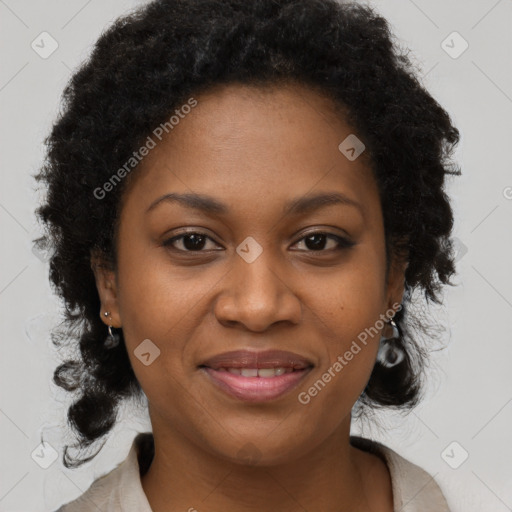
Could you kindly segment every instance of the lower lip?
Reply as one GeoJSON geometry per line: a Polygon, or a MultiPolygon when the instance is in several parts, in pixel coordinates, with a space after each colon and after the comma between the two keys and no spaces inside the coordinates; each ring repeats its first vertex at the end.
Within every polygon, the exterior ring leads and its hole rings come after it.
{"type": "Polygon", "coordinates": [[[218,371],[204,366],[202,369],[210,378],[212,382],[229,395],[238,399],[251,402],[261,402],[276,399],[295,388],[299,383],[309,372],[311,368],[298,370],[278,376],[263,378],[265,377],[245,377],[225,371],[218,371]]]}

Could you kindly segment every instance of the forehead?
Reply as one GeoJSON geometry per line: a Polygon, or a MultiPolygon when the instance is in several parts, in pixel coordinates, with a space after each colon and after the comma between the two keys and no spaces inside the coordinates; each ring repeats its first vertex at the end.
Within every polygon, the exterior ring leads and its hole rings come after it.
{"type": "Polygon", "coordinates": [[[363,203],[375,199],[376,185],[365,153],[351,162],[339,149],[339,144],[354,132],[331,101],[317,92],[298,85],[290,84],[263,88],[238,84],[230,84],[217,87],[194,97],[198,104],[179,117],[177,123],[159,139],[153,136],[156,144],[135,170],[132,176],[138,199],[148,206],[162,194],[175,191],[194,193],[204,192],[236,202],[269,201],[305,195],[317,187],[341,192],[363,203]]]}

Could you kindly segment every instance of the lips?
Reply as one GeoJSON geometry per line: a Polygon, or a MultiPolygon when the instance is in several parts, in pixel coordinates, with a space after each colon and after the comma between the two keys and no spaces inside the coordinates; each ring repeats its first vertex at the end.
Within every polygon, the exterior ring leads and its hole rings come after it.
{"type": "Polygon", "coordinates": [[[241,350],[220,354],[204,361],[199,367],[215,387],[233,398],[248,402],[264,402],[279,398],[298,386],[314,366],[312,362],[306,358],[294,353],[280,350],[271,350],[260,352],[241,350]]]}
{"type": "Polygon", "coordinates": [[[220,354],[210,358],[199,365],[216,370],[225,369],[260,369],[281,368],[295,370],[301,370],[313,366],[312,362],[306,358],[292,352],[277,350],[270,350],[258,352],[243,350],[237,350],[220,354]]]}

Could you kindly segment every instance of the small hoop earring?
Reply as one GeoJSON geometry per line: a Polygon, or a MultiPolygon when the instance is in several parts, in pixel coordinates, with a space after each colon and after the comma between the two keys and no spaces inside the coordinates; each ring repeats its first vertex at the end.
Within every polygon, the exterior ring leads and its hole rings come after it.
{"type": "MultiPolygon", "coordinates": [[[[109,335],[107,337],[104,342],[104,347],[108,349],[110,349],[116,347],[119,343],[120,339],[120,335],[119,334],[112,331],[113,327],[114,326],[110,325],[108,327],[108,331],[109,335]]],[[[104,312],[104,316],[109,316],[111,312],[104,312]]]]}
{"type": "Polygon", "coordinates": [[[401,338],[399,332],[397,325],[392,318],[390,324],[393,330],[393,335],[389,338],[381,337],[379,349],[377,356],[377,361],[383,366],[387,368],[393,367],[401,363],[405,357],[404,351],[394,340],[401,338]]]}

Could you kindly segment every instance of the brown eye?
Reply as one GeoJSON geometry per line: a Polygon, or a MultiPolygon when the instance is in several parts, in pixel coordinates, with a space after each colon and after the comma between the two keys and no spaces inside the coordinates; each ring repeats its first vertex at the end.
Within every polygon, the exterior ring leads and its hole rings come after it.
{"type": "Polygon", "coordinates": [[[336,235],[317,231],[319,232],[310,233],[296,243],[304,242],[308,251],[309,250],[315,252],[326,252],[329,250],[338,250],[351,247],[356,244],[347,239],[336,235]],[[333,242],[330,247],[326,248],[327,243],[330,239],[333,242]]]}
{"type": "Polygon", "coordinates": [[[206,252],[201,250],[204,249],[207,240],[212,240],[206,234],[194,232],[184,233],[167,240],[162,244],[165,246],[171,246],[171,248],[184,252],[206,252]],[[179,241],[184,248],[179,248],[175,246],[175,243],[179,241]]]}

